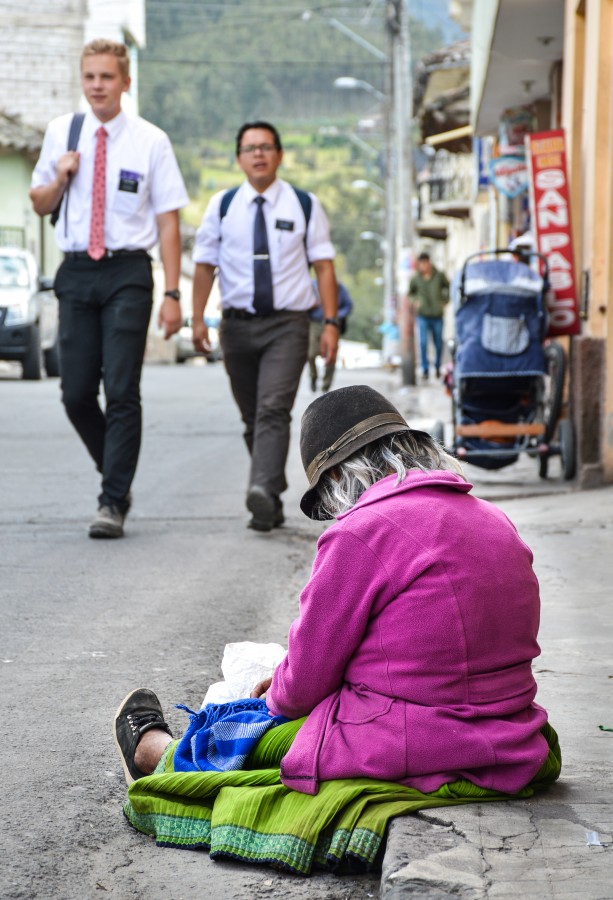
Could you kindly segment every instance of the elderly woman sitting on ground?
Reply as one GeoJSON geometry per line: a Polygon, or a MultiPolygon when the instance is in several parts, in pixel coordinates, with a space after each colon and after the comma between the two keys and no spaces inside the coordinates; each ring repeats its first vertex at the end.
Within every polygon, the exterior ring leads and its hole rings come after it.
{"type": "Polygon", "coordinates": [[[173,742],[156,695],[144,690],[133,691],[120,706],[115,721],[115,735],[128,780],[139,779],[130,788],[125,814],[134,826],[156,836],[158,843],[211,849],[211,856],[266,862],[298,872],[362,862],[367,868],[377,863],[389,817],[430,806],[527,796],[559,777],[559,748],[545,711],[534,702],[537,689],[530,664],[538,654],[539,590],[530,551],[506,516],[492,504],[473,497],[457,463],[427,434],[412,430],[392,404],[371,388],[355,385],[322,395],[307,408],[301,426],[301,451],[309,485],[300,507],[312,519],[337,519],[320,537],[311,578],[301,594],[299,616],[290,628],[287,654],[269,681],[256,686],[254,697],[266,692],[265,700],[245,700],[240,710],[209,707],[194,716],[187,736],[173,742]],[[236,727],[241,716],[256,716],[258,739],[235,771],[203,771],[202,757],[211,756],[214,719],[236,727]],[[201,758],[193,763],[193,781],[186,786],[183,761],[200,740],[201,758]]]}

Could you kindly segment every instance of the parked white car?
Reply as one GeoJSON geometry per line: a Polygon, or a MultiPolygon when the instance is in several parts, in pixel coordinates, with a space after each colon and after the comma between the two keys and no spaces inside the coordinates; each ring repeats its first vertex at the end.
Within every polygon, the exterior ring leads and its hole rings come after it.
{"type": "Polygon", "coordinates": [[[58,300],[53,291],[53,279],[46,278],[40,274],[35,258],[31,253],[20,248],[0,247],[0,359],[21,362],[23,379],[40,380],[44,368],[48,376],[55,377],[59,376],[58,300]]]}

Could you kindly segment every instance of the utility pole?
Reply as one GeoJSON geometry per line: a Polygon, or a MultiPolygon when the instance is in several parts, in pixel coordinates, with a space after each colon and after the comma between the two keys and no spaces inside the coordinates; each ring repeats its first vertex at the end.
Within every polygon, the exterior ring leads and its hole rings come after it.
{"type": "Polygon", "coordinates": [[[396,251],[397,247],[396,196],[396,181],[394,93],[393,61],[391,51],[391,38],[389,30],[386,30],[385,76],[384,130],[385,146],[385,171],[384,176],[385,198],[385,244],[383,277],[384,287],[384,306],[383,361],[386,366],[398,353],[398,341],[391,331],[398,322],[398,313],[396,283],[396,251]]]}
{"type": "Polygon", "coordinates": [[[388,0],[386,10],[387,56],[391,70],[389,104],[392,123],[390,130],[392,169],[391,175],[394,228],[395,299],[400,329],[401,371],[403,385],[412,385],[416,383],[415,362],[414,316],[408,297],[408,287],[413,236],[412,217],[412,161],[410,125],[412,105],[412,95],[407,0],[388,0]]]}

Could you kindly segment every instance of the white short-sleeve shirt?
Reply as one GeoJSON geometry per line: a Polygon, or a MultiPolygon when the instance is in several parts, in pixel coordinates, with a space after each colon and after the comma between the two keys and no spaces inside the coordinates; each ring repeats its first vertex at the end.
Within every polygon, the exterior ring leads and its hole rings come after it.
{"type": "MultiPolygon", "coordinates": [[[[90,224],[92,183],[97,129],[103,124],[107,132],[106,195],[105,220],[105,245],[107,249],[150,249],[158,240],[156,215],[185,207],[189,200],[177,162],[168,137],[163,131],[140,117],[128,117],[123,111],[107,123],[101,123],[90,109],[85,115],[77,149],[80,155],[79,169],[71,181],[68,200],[68,221],[66,221],[66,202],[64,198],[55,231],[57,244],[62,251],[81,251],[87,249],[90,224]]],[[[32,176],[32,188],[48,184],[55,179],[57,161],[66,151],[72,113],[52,120],[47,129],[40,156],[32,176]]]]}
{"type": "Polygon", "coordinates": [[[220,219],[220,204],[225,191],[215,194],[209,202],[196,236],[193,259],[197,263],[205,263],[219,267],[220,289],[223,308],[231,307],[253,312],[253,235],[256,210],[255,197],[264,196],[263,212],[266,221],[273,285],[274,308],[301,311],[310,310],[317,302],[310,279],[307,258],[310,262],[332,259],[336,256],[330,238],[327,218],[317,198],[310,193],[312,208],[307,231],[304,212],[294,189],[290,184],[277,178],[261,196],[247,181],[243,183],[232,199],[225,216],[220,219]]]}

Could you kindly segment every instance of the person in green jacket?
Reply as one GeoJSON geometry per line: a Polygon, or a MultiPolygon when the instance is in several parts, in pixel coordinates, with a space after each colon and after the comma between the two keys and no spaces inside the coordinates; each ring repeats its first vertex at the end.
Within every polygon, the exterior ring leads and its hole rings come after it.
{"type": "Polygon", "coordinates": [[[418,256],[416,273],[410,281],[409,294],[414,301],[419,334],[421,363],[424,380],[429,377],[428,351],[428,333],[431,334],[435,349],[435,361],[436,377],[440,377],[443,346],[442,332],[444,308],[449,299],[449,282],[447,276],[432,265],[429,253],[423,252],[418,256]]]}

